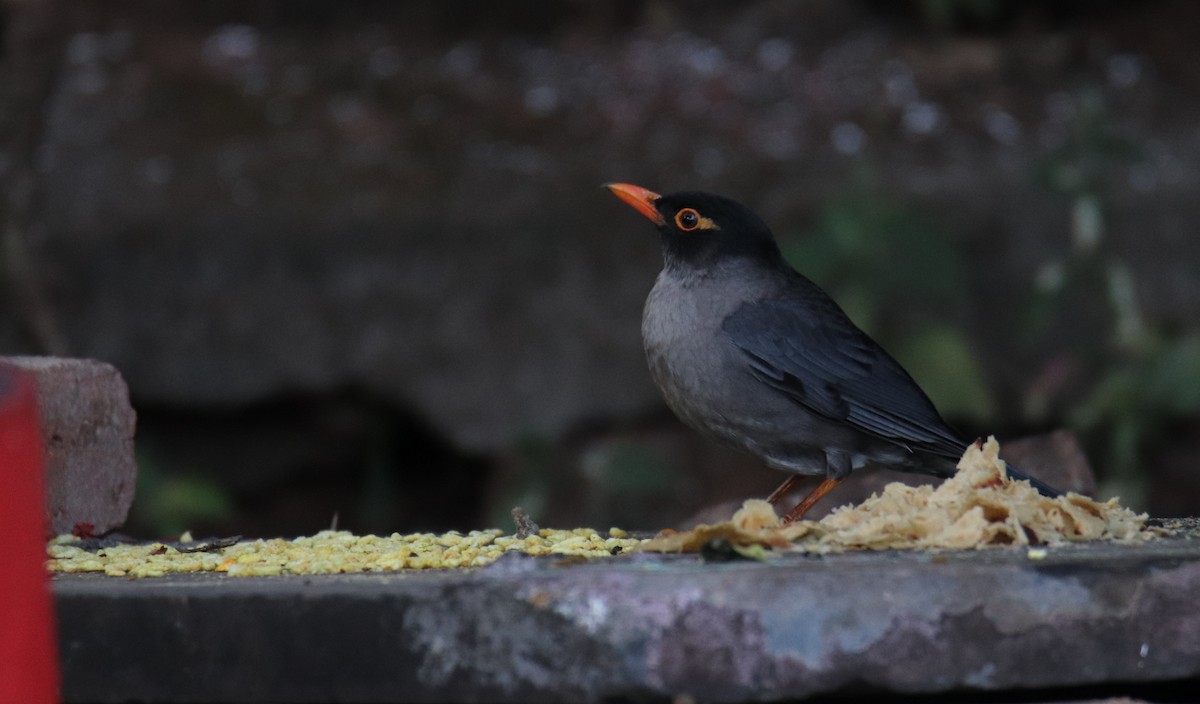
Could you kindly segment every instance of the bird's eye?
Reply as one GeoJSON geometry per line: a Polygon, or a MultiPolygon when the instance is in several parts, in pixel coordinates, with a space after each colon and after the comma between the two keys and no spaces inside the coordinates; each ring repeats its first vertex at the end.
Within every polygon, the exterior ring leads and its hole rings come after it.
{"type": "Polygon", "coordinates": [[[686,208],[677,212],[675,216],[675,222],[679,229],[685,231],[692,231],[699,227],[701,220],[700,216],[696,210],[690,208],[686,208]]]}

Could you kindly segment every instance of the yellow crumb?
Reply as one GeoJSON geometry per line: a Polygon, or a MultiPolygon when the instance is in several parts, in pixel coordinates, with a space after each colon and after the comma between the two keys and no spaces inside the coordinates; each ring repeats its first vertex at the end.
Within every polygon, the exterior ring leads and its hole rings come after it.
{"type": "Polygon", "coordinates": [[[225,546],[194,541],[188,533],[176,544],[115,545],[92,551],[82,549],[80,538],[63,534],[47,544],[47,567],[51,572],[91,572],[126,578],[153,577],[182,572],[219,572],[234,576],[312,575],[486,566],[507,552],[576,557],[605,557],[630,551],[695,552],[717,539],[728,540],[740,553],[751,547],[821,553],[850,550],[913,549],[971,549],[1003,545],[1026,546],[1028,560],[1045,559],[1048,547],[1069,542],[1100,540],[1134,542],[1152,539],[1155,533],[1145,528],[1146,515],[1133,513],[1114,498],[1102,503],[1074,493],[1055,498],[1042,497],[1026,482],[1009,481],[994,437],[982,446],[970,446],[960,461],[957,474],[936,487],[890,484],[858,506],[842,506],[819,522],[803,521],[784,526],[769,503],[751,499],[728,521],[683,532],[666,531],[650,541],[639,541],[617,527],[602,534],[588,527],[569,530],[544,529],[523,538],[496,530],[363,537],[342,531],[326,531],[296,539],[247,540],[225,546]]]}
{"type": "MultiPolygon", "coordinates": [[[[853,549],[963,549],[1002,545],[1046,545],[1095,540],[1130,542],[1149,540],[1154,534],[1144,528],[1147,516],[1120,506],[1116,498],[1101,503],[1073,492],[1056,498],[1043,497],[1026,481],[1009,481],[996,439],[990,437],[986,445],[969,447],[958,465],[958,473],[938,486],[912,487],[894,482],[859,505],[840,507],[819,522],[802,521],[783,527],[770,504],[763,501],[748,500],[728,523],[699,526],[691,531],[660,536],[638,547],[642,550],[667,552],[696,551],[715,537],[723,537],[738,545],[759,544],[810,552],[826,552],[853,549]]],[[[1032,551],[1029,559],[1041,559],[1032,551]]]]}
{"type": "MultiPolygon", "coordinates": [[[[48,570],[65,573],[90,572],[123,577],[152,577],[184,572],[219,572],[234,576],[269,576],[287,574],[322,574],[384,572],[412,569],[479,567],[489,564],[506,552],[607,557],[631,548],[639,542],[616,528],[603,535],[591,529],[559,530],[547,529],[525,539],[505,535],[499,530],[402,535],[394,533],[386,537],[372,535],[358,536],[348,532],[328,531],[295,539],[247,540],[209,551],[187,552],[159,543],[109,546],[92,552],[79,548],[80,539],[73,536],[57,536],[47,545],[48,570]]],[[[201,542],[180,540],[192,549],[201,542]]]]}

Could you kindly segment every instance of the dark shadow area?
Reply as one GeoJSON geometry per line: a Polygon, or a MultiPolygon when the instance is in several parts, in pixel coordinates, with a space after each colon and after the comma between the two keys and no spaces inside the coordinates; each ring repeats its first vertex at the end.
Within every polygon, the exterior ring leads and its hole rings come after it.
{"type": "Polygon", "coordinates": [[[189,529],[197,535],[295,536],[335,527],[359,533],[436,532],[483,526],[483,490],[491,476],[490,461],[457,452],[417,417],[365,392],[348,390],[332,395],[294,394],[234,409],[185,410],[152,406],[139,409],[139,496],[125,531],[137,535],[167,535],[189,529]]]}

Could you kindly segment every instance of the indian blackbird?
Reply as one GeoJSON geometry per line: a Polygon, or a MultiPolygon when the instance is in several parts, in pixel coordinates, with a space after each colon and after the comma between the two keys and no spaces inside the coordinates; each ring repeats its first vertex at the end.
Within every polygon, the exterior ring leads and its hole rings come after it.
{"type": "MultiPolygon", "coordinates": [[[[728,198],[701,192],[680,192],[664,196],[631,184],[615,183],[606,187],[658,226],[665,263],[645,304],[642,326],[643,341],[651,374],[669,406],[686,424],[721,443],[749,452],[770,466],[793,474],[768,499],[775,504],[802,475],[821,475],[825,479],[784,517],[788,523],[798,519],[854,470],[874,466],[949,478],[969,443],[943,420],[931,401],[899,363],[848,318],[841,308],[821,289],[786,263],[768,226],[748,208],[728,198]]],[[[1029,480],[1044,495],[1060,493],[1010,466],[1010,477],[1029,480]]]]}

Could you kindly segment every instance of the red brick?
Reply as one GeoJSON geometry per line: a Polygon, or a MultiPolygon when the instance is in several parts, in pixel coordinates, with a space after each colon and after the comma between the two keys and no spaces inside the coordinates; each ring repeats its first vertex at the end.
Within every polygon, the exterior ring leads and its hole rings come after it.
{"type": "Polygon", "coordinates": [[[77,525],[90,524],[94,533],[101,534],[118,528],[124,523],[133,500],[137,473],[134,451],[135,413],[131,405],[125,381],[113,366],[96,360],[43,357],[0,357],[0,361],[28,371],[34,378],[42,421],[42,432],[45,454],[47,517],[50,528],[56,534],[71,532],[77,525]]]}

